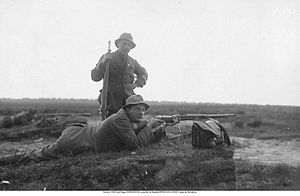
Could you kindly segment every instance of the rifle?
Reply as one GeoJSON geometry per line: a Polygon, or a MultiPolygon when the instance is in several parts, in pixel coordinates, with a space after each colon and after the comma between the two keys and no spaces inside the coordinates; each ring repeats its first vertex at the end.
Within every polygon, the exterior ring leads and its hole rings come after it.
{"type": "MultiPolygon", "coordinates": [[[[163,123],[155,128],[154,132],[157,130],[162,130],[168,126],[173,126],[181,121],[194,120],[200,120],[214,118],[226,118],[232,116],[236,116],[236,114],[190,114],[182,115],[177,114],[173,115],[160,115],[155,117],[155,118],[163,121],[163,123]],[[174,122],[174,117],[175,117],[179,120],[175,122],[174,122]]],[[[173,135],[168,137],[171,139],[172,139],[183,136],[189,135],[192,133],[187,133],[189,134],[184,134],[176,135],[170,134],[173,135]]],[[[181,128],[179,127],[178,127],[180,131],[181,133],[181,128]]]]}
{"type": "Polygon", "coordinates": [[[173,119],[175,115],[179,121],[195,120],[199,120],[213,118],[224,118],[232,116],[236,116],[236,114],[190,114],[182,115],[177,114],[173,115],[161,115],[154,117],[157,119],[159,119],[166,122],[167,123],[173,123],[173,119]]]}
{"type": "MultiPolygon", "coordinates": [[[[108,86],[109,72],[110,62],[111,62],[110,60],[106,62],[105,69],[104,77],[103,82],[103,86],[101,96],[101,105],[100,107],[101,117],[103,121],[106,118],[107,114],[107,98],[108,86]]],[[[108,53],[112,52],[111,51],[110,47],[111,41],[109,41],[108,44],[108,53]]]]}

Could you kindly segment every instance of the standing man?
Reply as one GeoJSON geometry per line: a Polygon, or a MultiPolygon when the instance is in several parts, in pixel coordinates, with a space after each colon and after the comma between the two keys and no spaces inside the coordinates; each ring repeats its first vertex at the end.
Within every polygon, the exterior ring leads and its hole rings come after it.
{"type": "MultiPolygon", "coordinates": [[[[91,76],[92,80],[96,82],[101,81],[104,77],[105,72],[106,68],[106,64],[109,63],[109,70],[107,98],[107,105],[106,118],[113,114],[117,112],[125,103],[127,98],[131,95],[135,94],[133,90],[137,87],[143,87],[146,83],[148,76],[146,69],[140,65],[137,61],[128,55],[131,49],[133,49],[136,45],[133,41],[133,36],[129,33],[123,33],[115,42],[116,47],[119,48],[115,52],[109,53],[104,54],[100,59],[96,66],[91,72],[91,76]]],[[[101,106],[101,89],[99,94],[98,100],[101,106]]]]}

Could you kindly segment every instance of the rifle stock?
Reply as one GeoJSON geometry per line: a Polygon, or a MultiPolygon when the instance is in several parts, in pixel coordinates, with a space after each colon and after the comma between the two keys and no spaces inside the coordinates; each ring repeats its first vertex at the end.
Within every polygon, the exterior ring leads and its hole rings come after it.
{"type": "MultiPolygon", "coordinates": [[[[102,120],[106,119],[107,113],[107,97],[108,87],[109,71],[110,65],[110,61],[111,60],[107,61],[105,67],[105,71],[103,81],[103,86],[101,96],[101,104],[100,108],[101,116],[102,120]]],[[[112,52],[111,51],[110,47],[111,41],[109,41],[108,44],[108,53],[112,52]]]]}

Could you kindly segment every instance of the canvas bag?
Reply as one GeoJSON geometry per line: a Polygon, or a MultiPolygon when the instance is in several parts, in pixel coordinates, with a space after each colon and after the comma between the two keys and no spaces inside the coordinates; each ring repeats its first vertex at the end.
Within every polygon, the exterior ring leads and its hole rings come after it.
{"type": "Polygon", "coordinates": [[[201,149],[214,148],[218,146],[222,146],[231,145],[231,143],[228,135],[224,127],[218,121],[211,119],[212,120],[201,121],[197,121],[193,122],[192,131],[192,143],[193,147],[199,148],[201,149]]]}

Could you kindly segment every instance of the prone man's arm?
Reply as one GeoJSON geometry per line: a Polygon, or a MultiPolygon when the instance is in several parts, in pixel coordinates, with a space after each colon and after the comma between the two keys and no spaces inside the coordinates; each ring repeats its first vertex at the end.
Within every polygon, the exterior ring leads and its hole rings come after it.
{"type": "Polygon", "coordinates": [[[132,127],[129,122],[125,118],[121,117],[117,118],[116,118],[114,122],[114,125],[116,129],[114,130],[116,135],[121,139],[123,143],[127,145],[128,149],[134,149],[143,147],[150,143],[155,139],[153,134],[151,131],[150,127],[146,126],[136,135],[132,127]]]}

